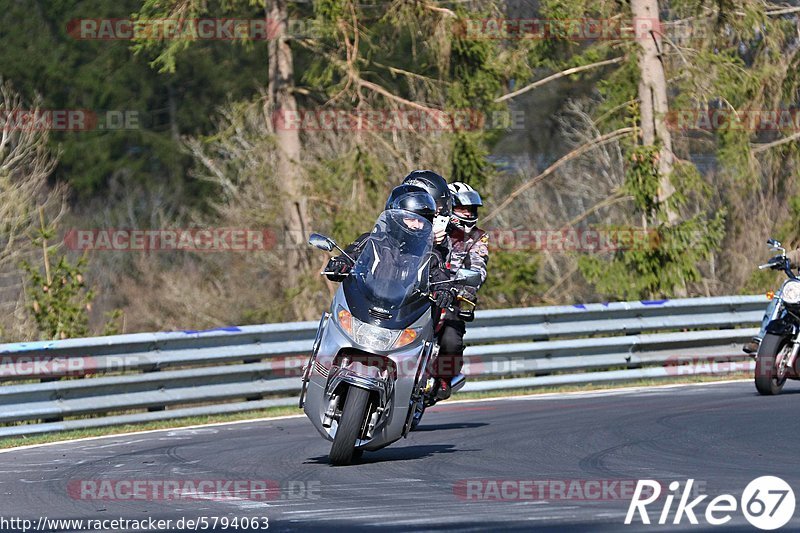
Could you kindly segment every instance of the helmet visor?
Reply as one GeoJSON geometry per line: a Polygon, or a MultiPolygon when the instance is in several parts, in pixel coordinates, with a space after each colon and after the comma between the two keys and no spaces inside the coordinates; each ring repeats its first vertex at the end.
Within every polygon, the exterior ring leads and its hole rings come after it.
{"type": "Polygon", "coordinates": [[[482,201],[480,196],[477,191],[463,191],[454,195],[454,206],[482,206],[482,201]]]}

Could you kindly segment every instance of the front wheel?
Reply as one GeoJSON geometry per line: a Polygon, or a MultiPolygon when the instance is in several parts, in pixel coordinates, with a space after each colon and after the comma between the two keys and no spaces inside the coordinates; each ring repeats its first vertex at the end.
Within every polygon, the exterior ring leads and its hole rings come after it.
{"type": "Polygon", "coordinates": [[[330,463],[334,465],[347,465],[351,463],[355,452],[355,443],[361,432],[365,419],[365,413],[370,395],[369,391],[350,385],[338,424],[329,456],[330,463]]]}
{"type": "Polygon", "coordinates": [[[786,365],[792,349],[792,344],[786,337],[770,334],[766,334],[758,349],[755,373],[755,385],[758,392],[762,395],[776,395],[780,393],[786,381],[787,370],[786,365]]]}

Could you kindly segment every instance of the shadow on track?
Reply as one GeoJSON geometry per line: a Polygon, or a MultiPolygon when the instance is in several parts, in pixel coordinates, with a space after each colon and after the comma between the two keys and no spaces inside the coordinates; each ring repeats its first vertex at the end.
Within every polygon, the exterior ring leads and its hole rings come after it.
{"type": "Polygon", "coordinates": [[[414,432],[439,431],[458,429],[467,429],[480,427],[489,425],[488,423],[480,422],[464,422],[462,423],[432,424],[425,424],[421,425],[414,430],[414,432]]]}
{"type": "MultiPolygon", "coordinates": [[[[393,448],[389,447],[373,452],[365,452],[363,456],[359,459],[354,459],[353,465],[400,461],[421,459],[441,454],[447,454],[459,452],[476,451],[481,451],[474,449],[467,449],[457,448],[451,444],[443,444],[441,445],[422,445],[393,448]]],[[[303,464],[329,464],[328,455],[310,458],[303,464]]]]}

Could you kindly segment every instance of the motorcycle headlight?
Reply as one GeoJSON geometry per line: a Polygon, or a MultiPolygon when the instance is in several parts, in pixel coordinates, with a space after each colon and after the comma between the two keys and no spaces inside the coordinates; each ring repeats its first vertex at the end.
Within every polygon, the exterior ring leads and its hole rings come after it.
{"type": "Polygon", "coordinates": [[[381,351],[387,351],[393,348],[400,348],[409,344],[417,338],[418,332],[416,329],[408,328],[404,330],[392,330],[372,325],[361,321],[355,317],[349,312],[340,306],[337,311],[337,315],[340,325],[347,335],[359,345],[381,351]]]}
{"type": "Polygon", "coordinates": [[[397,336],[397,332],[362,322],[353,316],[354,328],[353,340],[357,343],[363,346],[382,351],[389,350],[393,344],[397,336]]]}
{"type": "Polygon", "coordinates": [[[788,304],[796,304],[800,303],[800,282],[796,281],[788,281],[783,287],[781,293],[781,297],[784,302],[788,304]]]}

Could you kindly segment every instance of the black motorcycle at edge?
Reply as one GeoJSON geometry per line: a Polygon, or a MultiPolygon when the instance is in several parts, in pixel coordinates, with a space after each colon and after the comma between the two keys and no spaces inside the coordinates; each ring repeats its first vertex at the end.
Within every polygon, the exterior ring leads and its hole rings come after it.
{"type": "Polygon", "coordinates": [[[759,266],[759,269],[783,270],[788,278],[774,297],[776,301],[772,307],[765,334],[756,353],[755,384],[757,391],[763,395],[775,395],[780,393],[787,379],[800,379],[800,373],[797,368],[797,358],[800,347],[800,279],[792,270],[785,248],[776,239],[769,239],[767,243],[771,250],[778,252],[768,263],[759,266]]]}

